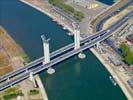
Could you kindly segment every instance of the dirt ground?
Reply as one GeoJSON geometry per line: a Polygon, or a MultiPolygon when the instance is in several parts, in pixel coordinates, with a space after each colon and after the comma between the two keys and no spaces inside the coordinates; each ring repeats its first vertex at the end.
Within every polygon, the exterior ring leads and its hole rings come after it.
{"type": "Polygon", "coordinates": [[[122,0],[115,5],[103,13],[99,15],[96,19],[92,21],[91,26],[93,30],[93,33],[97,32],[96,31],[96,27],[98,23],[99,23],[101,19],[109,14],[114,11],[115,11],[122,6],[124,6],[122,5],[128,2],[128,0],[122,0]]]}
{"type": "Polygon", "coordinates": [[[13,70],[23,66],[23,62],[24,62],[23,58],[24,52],[19,46],[19,45],[15,43],[15,42],[7,33],[4,29],[5,28],[0,27],[0,76],[13,70]]]}
{"type": "Polygon", "coordinates": [[[103,28],[104,29],[108,28],[110,25],[114,23],[122,17],[127,14],[130,10],[126,9],[124,10],[118,14],[112,17],[104,23],[103,28]]]}
{"type": "Polygon", "coordinates": [[[2,40],[1,38],[3,38],[3,37],[4,32],[3,31],[0,27],[0,75],[1,76],[13,70],[13,69],[10,63],[8,53],[7,55],[5,49],[3,45],[5,45],[3,43],[3,39],[2,40]]]}

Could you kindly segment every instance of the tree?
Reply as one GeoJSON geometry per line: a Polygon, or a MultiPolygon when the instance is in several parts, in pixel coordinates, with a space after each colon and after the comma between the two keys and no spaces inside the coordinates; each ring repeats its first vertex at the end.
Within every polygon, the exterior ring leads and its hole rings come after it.
{"type": "Polygon", "coordinates": [[[130,65],[132,65],[133,63],[133,53],[128,46],[124,43],[123,42],[120,46],[120,49],[121,47],[123,54],[124,52],[124,61],[125,61],[130,65]]]}

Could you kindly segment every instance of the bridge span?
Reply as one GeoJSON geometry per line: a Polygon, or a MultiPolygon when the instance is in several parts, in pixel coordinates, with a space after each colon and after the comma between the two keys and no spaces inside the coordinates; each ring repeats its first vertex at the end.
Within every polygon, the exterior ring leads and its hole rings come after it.
{"type": "Polygon", "coordinates": [[[43,70],[48,69],[48,68],[53,66],[73,56],[83,51],[84,51],[97,44],[97,42],[101,42],[103,41],[112,35],[112,33],[116,30],[123,24],[127,21],[129,17],[132,17],[133,13],[133,11],[132,11],[126,15],[118,21],[106,29],[99,32],[95,34],[85,38],[82,41],[81,39],[80,46],[81,44],[80,48],[74,49],[74,43],[72,43],[50,54],[51,61],[45,64],[43,64],[44,58],[45,57],[42,57],[30,63],[24,67],[10,73],[1,77],[0,78],[0,83],[2,83],[2,85],[0,85],[0,91],[1,91],[7,88],[24,80],[28,78],[29,76],[30,78],[30,75],[31,71],[34,76],[36,74],[43,70]]]}

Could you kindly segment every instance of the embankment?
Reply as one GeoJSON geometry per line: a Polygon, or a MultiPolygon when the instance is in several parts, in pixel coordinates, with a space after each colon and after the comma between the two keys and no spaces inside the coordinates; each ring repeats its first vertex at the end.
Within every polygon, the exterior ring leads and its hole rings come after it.
{"type": "Polygon", "coordinates": [[[39,76],[40,75],[36,75],[35,78],[38,85],[42,94],[43,100],[48,100],[47,94],[45,89],[39,76]]]}
{"type": "Polygon", "coordinates": [[[74,31],[70,26],[65,23],[64,22],[64,21],[60,19],[62,18],[58,18],[51,12],[50,11],[51,7],[50,9],[44,8],[42,8],[36,5],[31,3],[31,2],[26,1],[28,0],[19,0],[22,2],[32,7],[45,14],[51,18],[60,25],[64,26],[65,28],[66,26],[66,30],[67,29],[72,33],[74,33],[74,31]]]}
{"type": "Polygon", "coordinates": [[[122,78],[123,77],[118,74],[120,72],[116,72],[115,69],[113,69],[111,65],[106,61],[105,60],[95,49],[90,49],[91,51],[99,60],[105,67],[115,79],[118,84],[121,88],[124,93],[128,99],[129,100],[133,100],[133,95],[132,94],[124,82],[123,82],[122,78]]]}
{"type": "Polygon", "coordinates": [[[97,29],[97,25],[102,21],[100,20],[105,18],[112,13],[119,10],[119,8],[122,8],[124,4],[125,5],[130,1],[128,0],[119,0],[119,1],[115,3],[115,4],[108,8],[104,11],[98,14],[91,22],[91,28],[93,29],[93,33],[96,33],[97,29]]]}

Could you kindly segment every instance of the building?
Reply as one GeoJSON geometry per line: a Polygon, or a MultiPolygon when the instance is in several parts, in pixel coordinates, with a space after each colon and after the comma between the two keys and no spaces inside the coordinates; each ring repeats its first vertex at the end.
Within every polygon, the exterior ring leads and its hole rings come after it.
{"type": "Polygon", "coordinates": [[[133,79],[131,79],[127,81],[131,88],[133,88],[133,79]]]}
{"type": "Polygon", "coordinates": [[[116,67],[117,66],[121,65],[121,62],[113,55],[109,55],[108,58],[112,64],[113,63],[116,67]]]}
{"type": "Polygon", "coordinates": [[[133,34],[131,34],[127,36],[126,39],[128,41],[132,44],[133,44],[133,34]]]}

